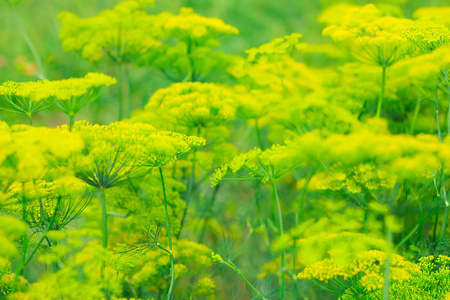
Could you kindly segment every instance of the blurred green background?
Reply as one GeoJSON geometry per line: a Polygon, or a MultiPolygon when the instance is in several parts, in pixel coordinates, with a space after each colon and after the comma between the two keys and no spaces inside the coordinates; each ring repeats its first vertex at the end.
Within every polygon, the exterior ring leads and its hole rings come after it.
{"type": "MultiPolygon", "coordinates": [[[[243,55],[245,50],[269,41],[274,38],[295,32],[303,33],[303,42],[316,43],[328,41],[320,35],[324,26],[316,21],[322,9],[336,2],[346,2],[364,4],[375,1],[302,0],[156,0],[155,6],[148,9],[149,13],[157,13],[164,11],[178,12],[181,7],[192,7],[196,12],[209,17],[217,17],[240,29],[240,35],[227,38],[223,42],[220,50],[233,54],[243,55]]],[[[90,71],[102,72],[116,77],[116,70],[107,65],[91,65],[73,52],[66,53],[62,50],[60,41],[58,37],[59,23],[56,17],[60,11],[71,11],[83,17],[93,16],[103,9],[110,9],[121,0],[24,0],[15,8],[43,63],[45,75],[51,80],[83,76],[90,71]]],[[[4,0],[0,0],[0,38],[2,46],[0,48],[0,83],[8,80],[19,81],[28,81],[37,79],[28,69],[35,63],[31,52],[21,35],[14,14],[4,0]]],[[[151,93],[158,88],[168,86],[168,82],[147,68],[143,69],[136,69],[130,66],[129,73],[135,109],[143,106],[151,93]]],[[[114,119],[116,108],[104,104],[114,98],[116,93],[112,87],[89,111],[82,111],[79,116],[91,121],[105,123],[114,119]]],[[[450,5],[450,0],[394,0],[384,2],[397,4],[403,8],[406,17],[410,17],[414,10],[420,7],[450,5]]],[[[48,117],[44,112],[41,124],[54,125],[64,123],[61,119],[48,124],[48,117]]],[[[18,117],[3,115],[5,119],[18,117]]]]}

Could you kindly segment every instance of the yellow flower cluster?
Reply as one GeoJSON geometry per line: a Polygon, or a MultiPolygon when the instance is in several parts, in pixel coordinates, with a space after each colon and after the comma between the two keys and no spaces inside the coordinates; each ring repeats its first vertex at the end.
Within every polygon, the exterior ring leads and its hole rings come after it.
{"type": "Polygon", "coordinates": [[[88,157],[80,158],[74,163],[77,175],[88,184],[100,188],[109,188],[117,185],[128,179],[129,176],[143,166],[152,167],[161,167],[168,164],[185,155],[195,148],[204,145],[204,139],[197,137],[189,137],[179,133],[156,131],[153,126],[146,124],[138,124],[118,122],[106,126],[100,125],[91,125],[86,122],[77,122],[72,130],[78,133],[84,139],[88,152],[88,157]]]}
{"type": "Polygon", "coordinates": [[[385,170],[377,168],[369,164],[362,164],[352,168],[346,172],[338,172],[329,174],[322,172],[313,176],[308,184],[308,188],[312,190],[335,190],[335,191],[344,189],[351,193],[360,193],[366,190],[374,190],[383,188],[388,189],[393,188],[396,182],[396,176],[390,174],[385,170]]]}
{"type": "Polygon", "coordinates": [[[370,132],[364,129],[360,132],[353,133],[346,135],[340,135],[336,134],[324,139],[318,138],[318,134],[313,132],[296,138],[291,146],[295,149],[299,156],[298,160],[304,160],[306,156],[314,160],[320,159],[345,170],[366,163],[374,163],[390,174],[400,179],[409,178],[416,178],[429,176],[440,167],[441,159],[447,161],[448,157],[447,153],[448,143],[440,144],[436,136],[424,135],[416,136],[381,134],[370,132]]]}
{"type": "Polygon", "coordinates": [[[329,26],[323,30],[323,36],[330,36],[332,40],[340,46],[353,58],[363,63],[386,67],[393,64],[402,58],[408,53],[409,45],[408,40],[398,33],[400,31],[412,26],[413,21],[406,19],[402,19],[389,16],[383,16],[383,12],[379,10],[374,4],[369,4],[360,8],[349,11],[342,23],[329,26]]]}
{"type": "Polygon", "coordinates": [[[2,246],[0,249],[0,259],[2,259],[17,255],[19,253],[14,242],[17,239],[28,229],[26,225],[21,221],[11,216],[3,215],[0,218],[0,242],[2,246]]]}
{"type": "MultiPolygon", "coordinates": [[[[248,119],[263,119],[268,116],[271,117],[271,111],[275,108],[277,104],[281,102],[281,98],[279,94],[273,90],[269,89],[249,89],[243,85],[238,85],[233,87],[236,94],[242,94],[242,97],[237,97],[238,107],[238,111],[243,118],[248,119]]],[[[273,85],[273,82],[269,83],[273,85]]],[[[262,122],[266,123],[265,121],[262,122]]]]}
{"type": "Polygon", "coordinates": [[[309,97],[301,101],[297,98],[287,99],[279,104],[271,112],[272,136],[276,136],[280,140],[292,139],[296,136],[316,129],[326,136],[336,133],[340,133],[344,134],[357,131],[363,124],[348,110],[336,104],[331,103],[326,100],[309,97]]]}
{"type": "MultiPolygon", "coordinates": [[[[4,294],[8,294],[10,293],[15,280],[15,275],[14,273],[4,272],[2,275],[0,271],[0,292],[4,294]]],[[[20,287],[24,288],[25,287],[29,284],[26,279],[22,276],[19,276],[17,283],[20,287]]]]}
{"type": "Polygon", "coordinates": [[[31,125],[31,115],[35,113],[51,107],[55,108],[70,116],[71,120],[75,114],[90,103],[98,98],[103,88],[109,86],[113,85],[117,82],[115,78],[109,76],[101,73],[88,73],[85,77],[51,81],[47,80],[32,82],[13,82],[9,81],[0,85],[0,109],[4,110],[29,115],[31,125]]]}
{"type": "Polygon", "coordinates": [[[102,60],[106,56],[116,62],[125,62],[132,61],[149,51],[153,51],[162,45],[160,39],[166,38],[160,26],[154,24],[162,19],[169,17],[169,14],[163,14],[151,16],[143,10],[144,2],[133,0],[127,0],[119,3],[111,10],[104,10],[97,16],[86,18],[81,18],[75,14],[70,12],[61,12],[58,16],[61,22],[60,38],[62,41],[62,46],[65,51],[78,51],[82,57],[92,62],[96,62],[102,60]]]}
{"type": "Polygon", "coordinates": [[[203,45],[213,47],[218,45],[217,39],[224,36],[237,34],[239,33],[238,29],[230,25],[224,23],[221,19],[204,17],[193,12],[192,8],[182,8],[178,16],[173,16],[167,19],[165,23],[162,26],[164,30],[168,35],[186,43],[189,45],[196,46],[203,45]]]}
{"type": "MultiPolygon", "coordinates": [[[[149,100],[143,112],[155,113],[166,122],[183,126],[190,128],[203,128],[212,126],[216,126],[235,119],[238,103],[236,98],[240,96],[236,94],[227,86],[221,84],[192,82],[194,83],[177,83],[173,84],[167,88],[158,90],[149,100]]],[[[144,117],[137,115],[137,119],[144,117]]]]}
{"type": "Polygon", "coordinates": [[[103,283],[100,279],[99,272],[99,267],[101,259],[110,255],[105,252],[97,241],[91,241],[74,256],[66,260],[65,267],[57,272],[49,274],[37,282],[34,282],[27,286],[26,292],[13,294],[11,299],[25,299],[36,300],[41,299],[44,294],[46,299],[57,299],[61,297],[68,298],[75,298],[79,299],[85,297],[89,299],[102,299],[104,296],[103,287],[117,295],[121,288],[120,281],[123,277],[118,275],[110,268],[107,269],[107,282],[103,283]],[[83,276],[81,280],[79,276],[83,276]]]}
{"type": "Polygon", "coordinates": [[[66,131],[62,131],[55,129],[40,127],[32,127],[24,125],[16,125],[9,127],[5,122],[0,122],[0,145],[0,182],[6,182],[13,179],[17,182],[26,182],[41,179],[44,177],[53,178],[57,178],[67,174],[71,174],[71,171],[67,169],[67,161],[71,159],[83,150],[84,144],[83,140],[77,135],[66,131]]]}
{"type": "MultiPolygon", "coordinates": [[[[254,91],[260,89],[263,91],[264,95],[284,94],[303,95],[321,88],[326,74],[320,68],[312,68],[303,63],[297,61],[291,57],[286,55],[279,55],[276,61],[264,60],[252,63],[243,59],[235,62],[234,65],[228,68],[228,72],[242,84],[248,86],[254,91]]],[[[257,100],[263,103],[267,101],[262,97],[263,100],[257,100]]]]}
{"type": "Polygon", "coordinates": [[[298,42],[303,35],[298,33],[294,33],[280,38],[273,39],[270,43],[264,44],[256,48],[252,48],[246,51],[249,61],[257,61],[263,63],[268,61],[275,62],[279,60],[280,58],[291,54],[295,50],[299,51],[302,49],[303,45],[298,42]]]}
{"type": "Polygon", "coordinates": [[[417,21],[411,26],[405,30],[401,30],[400,34],[405,37],[417,47],[416,52],[421,53],[427,53],[441,46],[446,45],[450,42],[450,31],[447,27],[443,25],[437,24],[431,22],[417,21]]]}
{"type": "MultiPolygon", "coordinates": [[[[175,261],[175,277],[177,278],[186,275],[190,275],[190,271],[196,269],[211,266],[213,262],[211,256],[211,249],[204,245],[185,240],[180,239],[173,241],[173,253],[175,261]]],[[[163,278],[161,278],[161,270],[169,265],[169,256],[160,249],[151,249],[143,255],[137,263],[141,267],[131,271],[134,273],[130,275],[130,281],[134,284],[140,284],[148,281],[152,281],[154,290],[159,287],[164,287],[169,283],[163,278]]]]}
{"type": "Polygon", "coordinates": [[[322,11],[318,18],[318,22],[329,26],[334,24],[339,25],[346,23],[346,16],[353,10],[359,10],[360,6],[344,2],[340,2],[342,3],[337,3],[326,8],[322,11]]]}
{"type": "Polygon", "coordinates": [[[213,186],[217,185],[219,181],[225,179],[224,177],[230,169],[234,173],[235,173],[242,169],[246,169],[251,176],[263,182],[274,180],[294,169],[300,165],[290,153],[286,146],[274,145],[269,149],[263,151],[259,148],[255,148],[245,153],[236,156],[229,164],[225,164],[218,168],[211,178],[213,186]]]}
{"type": "Polygon", "coordinates": [[[179,15],[173,15],[169,12],[165,12],[155,15],[150,15],[144,10],[145,2],[134,0],[127,0],[119,3],[111,10],[104,10],[97,16],[86,18],[81,18],[74,13],[66,12],[60,13],[58,17],[61,21],[60,37],[64,51],[77,51],[84,58],[92,62],[103,60],[105,56],[115,62],[131,62],[146,56],[145,60],[161,65],[161,62],[153,62],[152,53],[170,57],[170,52],[176,52],[182,48],[173,47],[163,41],[170,37],[186,44],[188,54],[195,46],[218,47],[219,43],[218,39],[226,35],[239,34],[239,30],[217,18],[207,18],[194,13],[191,8],[182,8],[179,15]]]}
{"type": "Polygon", "coordinates": [[[390,287],[390,294],[394,296],[394,294],[396,299],[409,299],[412,295],[413,299],[429,300],[440,299],[446,299],[445,297],[450,291],[450,259],[448,256],[441,255],[437,256],[429,256],[421,257],[417,265],[417,270],[413,270],[409,279],[402,282],[394,282],[390,287]]]}
{"type": "Polygon", "coordinates": [[[49,229],[54,230],[60,230],[77,217],[90,202],[92,195],[87,189],[85,184],[73,176],[66,176],[52,181],[33,180],[33,182],[19,183],[15,183],[11,185],[8,191],[8,200],[1,204],[3,212],[17,217],[27,223],[32,228],[45,228],[54,215],[54,221],[49,229]]]}
{"type": "Polygon", "coordinates": [[[73,78],[62,80],[48,81],[48,80],[32,82],[5,82],[0,87],[0,95],[10,98],[13,97],[22,97],[34,102],[48,100],[50,101],[54,99],[59,100],[69,100],[75,97],[79,97],[88,93],[94,93],[93,90],[113,85],[117,82],[116,79],[101,73],[88,73],[85,77],[79,78],[73,78]]]}
{"type": "Polygon", "coordinates": [[[403,75],[407,75],[408,79],[417,84],[422,84],[430,80],[434,81],[441,71],[449,67],[450,65],[450,46],[445,45],[425,54],[420,55],[404,61],[400,62],[393,68],[392,72],[396,75],[402,74],[403,75]]]}
{"type": "Polygon", "coordinates": [[[432,21],[438,24],[442,24],[446,26],[450,26],[450,19],[449,21],[448,16],[450,13],[450,6],[445,6],[447,7],[423,7],[416,10],[413,14],[413,18],[426,21],[432,21]]]}
{"type": "Polygon", "coordinates": [[[206,300],[212,300],[216,299],[215,294],[216,285],[214,281],[210,278],[206,277],[199,279],[197,283],[194,291],[194,295],[198,297],[202,297],[206,300]]]}
{"type": "MultiPolygon", "coordinates": [[[[297,275],[299,279],[317,280],[327,285],[330,281],[339,280],[347,281],[347,285],[355,288],[359,285],[368,293],[381,289],[384,284],[384,273],[386,262],[388,257],[386,253],[378,250],[371,250],[367,251],[354,253],[350,259],[344,264],[334,257],[316,262],[309,265],[301,272],[297,275]]],[[[420,268],[416,265],[407,261],[402,256],[396,255],[391,256],[390,278],[392,282],[400,282],[408,280],[413,272],[417,272],[420,268]]]]}

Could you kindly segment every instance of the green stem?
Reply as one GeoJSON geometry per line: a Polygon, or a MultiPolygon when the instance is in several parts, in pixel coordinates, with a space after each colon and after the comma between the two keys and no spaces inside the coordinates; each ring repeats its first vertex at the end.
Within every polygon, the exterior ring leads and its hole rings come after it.
{"type": "Polygon", "coordinates": [[[441,194],[443,198],[445,204],[444,217],[439,238],[442,239],[445,237],[447,224],[449,215],[450,204],[447,197],[447,193],[446,188],[444,174],[444,165],[442,162],[441,186],[442,184],[441,190],[441,194]]]}
{"type": "MultiPolygon", "coordinates": [[[[177,236],[178,239],[180,237],[187,214],[187,212],[192,194],[194,188],[195,182],[195,175],[196,161],[197,149],[195,149],[193,153],[193,162],[192,166],[190,179],[188,185],[188,189],[186,193],[186,197],[185,202],[186,202],[186,206],[184,209],[180,225],[180,230],[177,236]]],[[[200,137],[201,129],[201,127],[197,127],[197,137],[200,137]]]]}
{"type": "Polygon", "coordinates": [[[440,235],[440,239],[441,239],[445,236],[446,232],[447,223],[449,215],[449,206],[446,206],[444,212],[444,218],[441,229],[440,235]]]}
{"type": "Polygon", "coordinates": [[[171,299],[172,291],[174,283],[175,278],[174,269],[174,260],[172,248],[172,241],[170,227],[169,217],[168,213],[167,200],[165,186],[163,174],[162,169],[163,168],[159,167],[159,171],[161,180],[162,187],[164,200],[165,215],[167,232],[169,244],[171,271],[171,280],[168,292],[165,298],[167,300],[171,299]]]}
{"type": "Polygon", "coordinates": [[[232,269],[245,281],[248,286],[264,300],[267,300],[267,298],[266,298],[257,290],[239,270],[236,265],[229,260],[228,262],[224,261],[222,262],[226,265],[232,269]]]}
{"type": "Polygon", "coordinates": [[[24,254],[22,258],[22,262],[15,275],[15,276],[12,289],[12,293],[16,292],[18,276],[23,275],[25,268],[31,260],[39,247],[43,241],[46,237],[46,235],[55,222],[56,216],[58,214],[59,210],[60,201],[61,199],[59,198],[55,208],[55,210],[49,224],[48,225],[44,231],[36,244],[26,259],[26,249],[24,249],[24,254]]]}
{"type": "Polygon", "coordinates": [[[261,137],[260,130],[258,124],[258,119],[255,118],[255,127],[256,135],[258,143],[259,146],[261,150],[264,150],[264,148],[261,137]]]}
{"type": "Polygon", "coordinates": [[[447,67],[444,71],[445,85],[446,83],[448,97],[449,99],[449,104],[447,118],[447,135],[449,135],[450,133],[450,87],[448,75],[448,72],[447,67]]]}
{"type": "Polygon", "coordinates": [[[440,209],[439,200],[438,201],[439,197],[440,196],[436,196],[435,199],[436,210],[434,218],[433,230],[433,234],[432,238],[435,243],[437,236],[437,229],[439,218],[440,209]]]}
{"type": "Polygon", "coordinates": [[[59,209],[59,205],[60,201],[59,199],[56,207],[55,210],[55,211],[50,222],[40,238],[28,257],[25,261],[22,267],[22,271],[18,274],[21,275],[22,275],[23,270],[30,261],[36,252],[38,248],[42,242],[45,238],[47,233],[53,225],[56,218],[57,213],[59,209]]]}
{"type": "Polygon", "coordinates": [[[128,75],[126,65],[122,63],[123,64],[120,64],[121,79],[121,83],[122,87],[121,90],[123,94],[124,104],[125,107],[124,116],[126,118],[130,117],[132,109],[132,100],[130,96],[129,90],[129,86],[128,75]]]}
{"type": "MultiPolygon", "coordinates": [[[[102,216],[102,221],[101,225],[102,233],[102,245],[106,250],[108,243],[108,235],[107,220],[106,203],[105,190],[101,188],[100,193],[101,208],[102,216]]],[[[105,260],[102,260],[101,265],[101,278],[103,282],[105,278],[105,268],[106,264],[105,260]]]]}
{"type": "Polygon", "coordinates": [[[189,68],[188,72],[186,76],[183,80],[183,82],[194,82],[197,80],[194,68],[194,61],[192,57],[192,51],[194,46],[191,40],[189,40],[188,45],[187,51],[187,55],[189,62],[189,68]]]}
{"type": "Polygon", "coordinates": [[[434,100],[435,106],[435,111],[437,127],[439,142],[442,142],[442,136],[440,127],[439,116],[438,96],[438,93],[440,81],[440,75],[438,75],[435,90],[434,100]]]}
{"type": "Polygon", "coordinates": [[[71,131],[73,127],[74,123],[74,114],[70,113],[69,116],[69,131],[71,131]]]}
{"type": "Polygon", "coordinates": [[[124,103],[123,90],[123,84],[124,78],[123,80],[122,64],[120,61],[117,65],[118,66],[118,70],[117,72],[118,76],[117,77],[118,81],[119,95],[118,100],[119,98],[118,105],[118,119],[119,121],[123,119],[123,112],[124,108],[123,101],[124,103]]]}
{"type": "Polygon", "coordinates": [[[422,100],[418,98],[414,113],[412,123],[410,129],[410,134],[413,135],[414,135],[415,126],[420,110],[422,100]]]}
{"type": "Polygon", "coordinates": [[[38,68],[37,76],[42,80],[45,80],[46,78],[44,75],[42,62],[38,54],[36,49],[27,34],[23,27],[22,22],[19,16],[15,7],[11,7],[13,14],[20,32],[25,41],[30,49],[35,60],[38,68]]]}
{"type": "Polygon", "coordinates": [[[412,236],[420,227],[421,226],[419,222],[418,224],[415,225],[415,226],[408,235],[404,238],[403,238],[401,242],[396,245],[394,249],[396,250],[398,249],[406,243],[412,236]]]}
{"type": "Polygon", "coordinates": [[[35,246],[28,257],[23,264],[19,273],[19,275],[22,275],[25,267],[30,261],[36,252],[38,248],[44,239],[47,233],[50,229],[54,222],[55,218],[56,217],[53,217],[51,222],[47,228],[45,230],[35,246]]]}
{"type": "MultiPolygon", "coordinates": [[[[387,257],[385,269],[385,276],[383,290],[383,300],[389,300],[389,295],[390,275],[391,255],[391,253],[387,253],[387,257]]],[[[393,241],[393,236],[392,232],[388,229],[386,229],[386,237],[389,244],[391,245],[393,241]]]]}
{"type": "MultiPolygon", "coordinates": [[[[283,223],[282,215],[281,206],[280,200],[277,188],[274,180],[272,180],[273,193],[274,193],[277,205],[278,210],[278,214],[279,228],[280,236],[284,234],[283,223]]],[[[281,267],[280,288],[280,299],[282,300],[284,297],[284,283],[285,255],[285,251],[283,248],[281,251],[281,267]]]]}
{"type": "MultiPolygon", "coordinates": [[[[442,172],[441,179],[442,185],[441,190],[441,194],[443,197],[445,205],[444,217],[439,237],[441,240],[445,236],[450,207],[450,203],[448,202],[444,174],[444,164],[442,164],[442,172]]],[[[436,117],[437,127],[439,140],[442,144],[442,133],[440,128],[439,119],[438,93],[440,81],[440,73],[437,79],[434,98],[435,105],[436,111],[436,117]]],[[[448,77],[448,72],[446,68],[444,72],[444,77],[449,93],[449,111],[447,117],[449,119],[450,115],[450,87],[448,77]]],[[[448,122],[448,130],[450,130],[450,119],[448,122]]],[[[439,211],[439,206],[437,207],[438,211],[439,211]]],[[[448,131],[447,134],[448,135],[450,131],[448,131]]]]}
{"type": "Polygon", "coordinates": [[[381,110],[384,98],[385,86],[386,68],[386,67],[384,64],[382,67],[382,76],[381,89],[378,103],[376,115],[378,118],[381,116],[381,110]]]}
{"type": "Polygon", "coordinates": [[[32,126],[32,117],[31,113],[27,113],[27,114],[29,121],[29,125],[32,126]]]}

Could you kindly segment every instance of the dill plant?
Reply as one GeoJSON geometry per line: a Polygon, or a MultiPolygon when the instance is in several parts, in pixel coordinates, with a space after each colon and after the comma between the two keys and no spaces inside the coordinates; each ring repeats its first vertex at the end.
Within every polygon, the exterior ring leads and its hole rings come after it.
{"type": "Polygon", "coordinates": [[[211,50],[219,45],[219,38],[238,33],[237,29],[216,18],[208,18],[198,15],[188,8],[181,9],[179,16],[166,12],[152,15],[146,12],[145,7],[154,1],[145,1],[129,0],[120,2],[111,10],[104,10],[97,16],[89,18],[81,18],[75,14],[68,12],[64,12],[59,15],[62,25],[60,36],[65,51],[77,51],[84,58],[93,63],[105,60],[109,60],[118,66],[119,90],[119,100],[118,104],[119,120],[130,115],[132,108],[126,64],[135,62],[141,66],[150,66],[159,71],[171,81],[198,81],[209,75],[214,76],[229,65],[222,60],[233,61],[233,57],[211,50]],[[178,42],[175,46],[169,41],[174,38],[178,42]],[[181,80],[178,76],[185,76],[181,80]]]}
{"type": "MultiPolygon", "coordinates": [[[[383,3],[361,5],[325,0],[318,22],[326,26],[322,33],[332,41],[313,45],[308,31],[291,33],[236,54],[234,41],[221,45],[222,39],[240,34],[238,28],[195,8],[160,10],[170,6],[147,0],[125,0],[88,18],[68,11],[59,13],[61,45],[64,51],[74,51],[95,70],[82,77],[47,81],[43,74],[55,79],[53,65],[60,61],[42,61],[17,17],[19,29],[37,64],[39,81],[8,81],[0,85],[0,108],[5,119],[9,113],[23,114],[32,125],[32,116],[41,111],[59,110],[68,116],[68,125],[55,128],[0,124],[0,295],[13,299],[81,299],[229,299],[232,295],[260,299],[448,299],[448,220],[450,208],[448,197],[450,111],[448,7],[420,7],[407,19],[398,5],[383,3]],[[115,67],[118,86],[117,103],[104,105],[118,108],[119,122],[104,125],[74,120],[78,112],[100,97],[105,88],[116,84],[116,79],[100,72],[108,73],[115,67]],[[223,243],[220,256],[211,251],[223,243]],[[138,96],[145,101],[136,109],[138,96]],[[207,186],[210,176],[214,189],[207,186]],[[235,243],[239,250],[230,253],[235,243]]],[[[6,0],[14,14],[20,0],[6,0]]],[[[68,66],[73,74],[79,73],[78,67],[68,66]]],[[[42,113],[47,125],[55,123],[42,113]]],[[[231,2],[223,5],[232,10],[235,5],[231,2]]]]}
{"type": "Polygon", "coordinates": [[[118,118],[120,120],[130,114],[132,108],[132,104],[129,95],[129,85],[126,64],[134,61],[148,51],[152,51],[162,45],[159,39],[164,37],[163,32],[154,24],[159,18],[150,16],[144,11],[145,6],[153,4],[153,1],[140,1],[130,0],[120,2],[111,10],[104,10],[97,16],[86,18],[81,18],[75,14],[70,12],[61,12],[58,16],[61,22],[60,38],[62,41],[62,46],[65,51],[76,51],[84,58],[93,63],[101,61],[106,59],[112,61],[117,67],[117,75],[119,83],[118,118]]]}
{"type": "Polygon", "coordinates": [[[380,117],[385,94],[386,76],[386,69],[400,60],[408,54],[410,48],[406,38],[398,33],[411,25],[412,21],[408,19],[403,19],[387,16],[373,4],[368,5],[349,11],[341,24],[336,25],[332,25],[324,29],[323,35],[329,36],[352,58],[362,63],[380,66],[382,70],[379,98],[376,111],[376,116],[380,117]]]}
{"type": "MultiPolygon", "coordinates": [[[[103,237],[102,244],[104,248],[108,248],[108,233],[105,190],[118,186],[136,177],[143,176],[147,169],[155,168],[159,170],[163,195],[166,227],[169,244],[168,252],[171,264],[171,281],[166,298],[170,299],[175,278],[174,261],[172,246],[172,239],[167,205],[166,188],[162,168],[166,165],[189,153],[193,148],[203,145],[204,139],[195,137],[188,137],[182,134],[170,132],[157,132],[152,126],[143,124],[116,123],[106,126],[91,125],[83,122],[76,124],[73,131],[79,133],[84,139],[88,150],[85,165],[78,164],[76,175],[85,182],[101,191],[100,195],[102,215],[102,226],[103,237]]],[[[101,268],[101,276],[104,277],[105,261],[101,268]]]]}
{"type": "MultiPolygon", "coordinates": [[[[195,187],[203,182],[196,182],[196,172],[200,166],[208,174],[212,168],[224,162],[224,158],[230,158],[238,152],[235,146],[227,142],[230,130],[230,122],[236,119],[240,105],[246,98],[246,92],[237,93],[225,84],[193,82],[184,82],[182,83],[174,83],[167,88],[158,90],[149,100],[143,110],[136,112],[130,120],[132,122],[150,122],[156,126],[163,128],[172,128],[176,131],[188,133],[199,137],[204,136],[208,141],[208,146],[200,151],[194,149],[191,161],[190,176],[187,180],[187,190],[184,197],[186,202],[186,207],[181,222],[182,226],[186,218],[195,187]]],[[[174,173],[177,165],[174,164],[174,173]]],[[[214,201],[214,195],[210,201],[214,201]]]]}
{"type": "MultiPolygon", "coordinates": [[[[284,235],[283,214],[279,194],[276,183],[276,180],[285,174],[299,167],[303,162],[298,163],[290,156],[285,154],[288,152],[286,146],[274,145],[273,147],[264,151],[258,148],[253,149],[247,153],[242,154],[234,158],[230,163],[224,165],[218,169],[212,178],[212,184],[216,185],[219,181],[229,179],[225,176],[230,168],[234,174],[241,169],[247,169],[251,177],[239,177],[234,179],[241,180],[259,180],[264,183],[269,181],[272,186],[273,194],[274,199],[278,216],[278,226],[279,234],[284,235]]],[[[281,253],[280,290],[280,298],[283,299],[285,286],[284,287],[285,277],[285,252],[282,248],[281,253]]]]}
{"type": "Polygon", "coordinates": [[[8,147],[3,150],[1,163],[2,177],[2,189],[4,194],[1,205],[2,214],[15,216],[27,224],[29,230],[34,230],[42,233],[36,241],[29,232],[24,232],[21,239],[21,261],[17,263],[17,268],[11,288],[12,292],[16,291],[19,277],[23,275],[24,270],[46,237],[47,231],[65,227],[86,205],[81,205],[80,211],[76,212],[77,205],[72,206],[74,210],[70,208],[66,211],[68,201],[62,199],[66,197],[66,192],[64,188],[52,193],[42,186],[42,179],[55,180],[71,175],[65,167],[68,161],[82,148],[82,141],[75,134],[60,132],[54,129],[42,128],[36,128],[18,125],[11,128],[5,125],[2,129],[3,143],[8,147]],[[66,204],[64,209],[63,200],[66,204]],[[14,177],[10,177],[14,173],[14,177]]]}

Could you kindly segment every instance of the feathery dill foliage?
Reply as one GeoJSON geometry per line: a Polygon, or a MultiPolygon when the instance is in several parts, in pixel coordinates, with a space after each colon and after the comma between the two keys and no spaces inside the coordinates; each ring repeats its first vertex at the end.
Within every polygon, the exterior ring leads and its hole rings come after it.
{"type": "MultiPolygon", "coordinates": [[[[262,12],[258,22],[266,22],[260,5],[244,1],[211,2],[207,7],[179,7],[166,1],[124,0],[95,12],[93,1],[80,15],[66,10],[58,14],[61,48],[88,61],[90,70],[46,44],[34,46],[40,32],[30,36],[22,21],[31,2],[18,0],[0,1],[10,11],[27,50],[20,53],[33,55],[26,74],[10,74],[0,86],[0,299],[203,299],[377,299],[450,299],[449,187],[450,163],[450,7],[415,7],[412,1],[378,2],[359,5],[354,1],[323,1],[316,21],[322,25],[322,37],[312,36],[313,30],[290,32],[258,45],[247,35],[272,36],[247,18],[235,18],[243,8],[262,12]],[[68,116],[67,126],[60,119],[60,112],[68,116]],[[224,11],[224,20],[215,17],[216,11],[224,11]],[[320,38],[326,41],[320,44],[307,43],[320,38]],[[109,116],[112,109],[118,109],[118,117],[109,116]],[[248,50],[238,48],[246,44],[253,45],[248,50]]],[[[295,24],[280,10],[276,17],[280,24],[295,24]]],[[[0,68],[23,58],[0,57],[0,68]]],[[[3,36],[16,34],[6,25],[0,31],[3,36]]]]}

